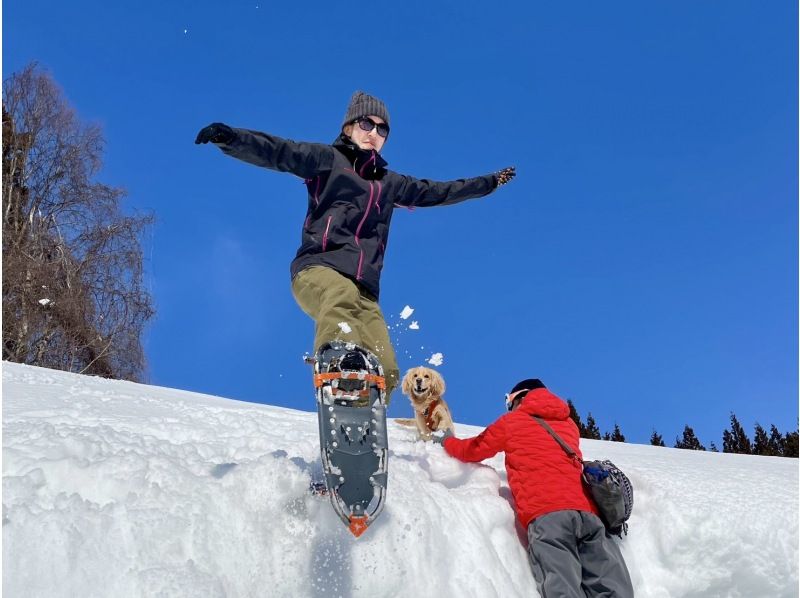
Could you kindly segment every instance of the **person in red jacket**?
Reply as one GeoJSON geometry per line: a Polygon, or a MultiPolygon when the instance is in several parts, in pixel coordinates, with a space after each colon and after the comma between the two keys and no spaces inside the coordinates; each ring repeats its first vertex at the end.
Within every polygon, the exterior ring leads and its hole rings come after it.
{"type": "Polygon", "coordinates": [[[464,462],[479,462],[503,451],[509,484],[520,522],[527,529],[529,560],[541,597],[569,597],[602,596],[608,598],[625,598],[634,596],[630,576],[619,548],[605,528],[594,503],[584,488],[581,478],[581,465],[567,455],[563,449],[532,416],[541,417],[582,457],[579,445],[579,430],[569,415],[568,404],[548,390],[539,379],[527,379],[517,384],[506,396],[507,413],[474,438],[459,439],[451,435],[439,439],[448,454],[464,462]]]}

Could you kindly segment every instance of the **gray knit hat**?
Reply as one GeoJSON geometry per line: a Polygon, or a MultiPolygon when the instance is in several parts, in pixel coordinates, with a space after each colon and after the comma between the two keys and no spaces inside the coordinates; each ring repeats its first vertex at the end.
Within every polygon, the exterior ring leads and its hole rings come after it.
{"type": "Polygon", "coordinates": [[[351,98],[342,126],[346,125],[360,117],[372,115],[379,117],[389,124],[389,115],[385,105],[381,100],[362,91],[356,91],[351,98]]]}

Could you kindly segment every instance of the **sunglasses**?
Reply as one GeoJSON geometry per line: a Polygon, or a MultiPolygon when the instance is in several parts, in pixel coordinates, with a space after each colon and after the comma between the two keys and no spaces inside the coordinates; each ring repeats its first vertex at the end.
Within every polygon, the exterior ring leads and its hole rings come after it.
{"type": "Polygon", "coordinates": [[[523,389],[512,393],[506,393],[504,394],[507,411],[512,411],[515,400],[523,394],[529,392],[523,389]]]}
{"type": "Polygon", "coordinates": [[[377,128],[377,133],[380,137],[384,138],[388,137],[389,131],[389,126],[385,123],[378,123],[367,117],[360,117],[354,121],[364,131],[369,132],[376,128],[377,128]]]}

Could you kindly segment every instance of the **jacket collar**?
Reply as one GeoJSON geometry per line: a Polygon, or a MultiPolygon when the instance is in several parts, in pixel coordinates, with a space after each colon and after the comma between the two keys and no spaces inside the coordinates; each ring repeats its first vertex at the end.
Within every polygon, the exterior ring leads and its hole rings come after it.
{"type": "Polygon", "coordinates": [[[363,150],[356,145],[351,139],[342,133],[333,143],[333,147],[342,153],[348,160],[353,165],[353,169],[363,178],[369,180],[380,180],[387,172],[386,168],[388,164],[376,150],[363,150]]]}

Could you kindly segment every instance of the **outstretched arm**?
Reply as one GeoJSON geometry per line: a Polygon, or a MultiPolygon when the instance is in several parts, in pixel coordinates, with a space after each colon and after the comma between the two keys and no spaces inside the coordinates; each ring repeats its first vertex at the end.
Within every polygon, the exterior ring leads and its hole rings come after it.
{"type": "Polygon", "coordinates": [[[331,168],[333,161],[333,150],[330,146],[322,144],[298,142],[251,130],[232,128],[222,123],[214,123],[200,130],[195,141],[196,144],[212,142],[218,146],[224,153],[257,166],[294,174],[302,178],[312,178],[321,172],[331,168]]]}
{"type": "Polygon", "coordinates": [[[505,450],[506,436],[506,423],[504,418],[500,418],[476,437],[464,439],[460,439],[453,437],[443,440],[443,446],[449,455],[465,462],[477,462],[492,457],[501,451],[505,450]]]}
{"type": "Polygon", "coordinates": [[[404,183],[399,198],[395,200],[395,205],[403,207],[428,207],[454,204],[470,199],[484,196],[510,181],[515,175],[515,167],[510,167],[495,173],[477,177],[446,182],[438,182],[425,179],[418,179],[404,175],[399,175],[404,183]]]}

